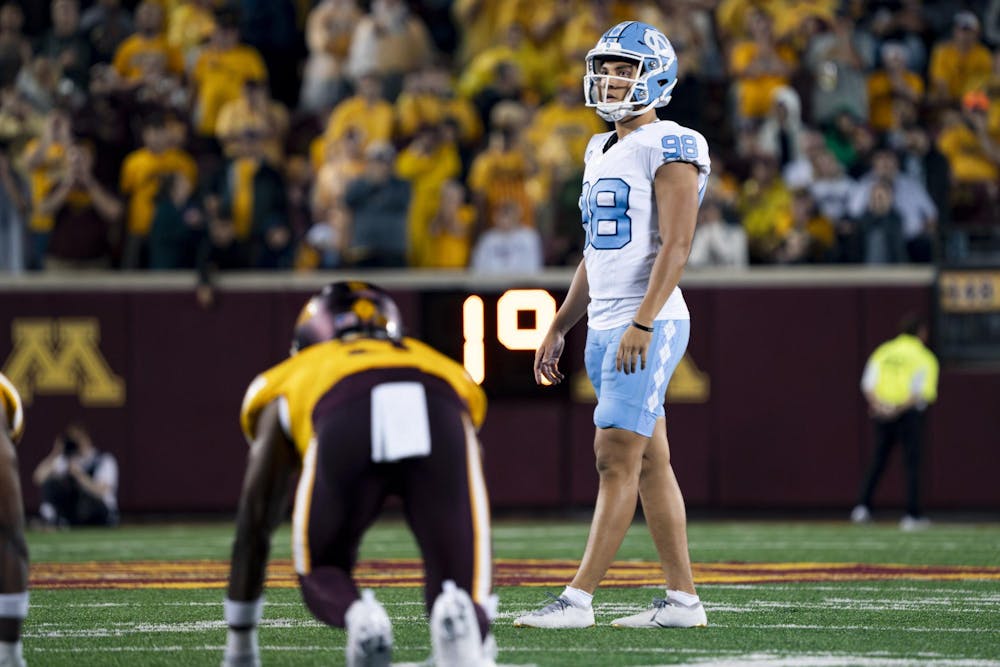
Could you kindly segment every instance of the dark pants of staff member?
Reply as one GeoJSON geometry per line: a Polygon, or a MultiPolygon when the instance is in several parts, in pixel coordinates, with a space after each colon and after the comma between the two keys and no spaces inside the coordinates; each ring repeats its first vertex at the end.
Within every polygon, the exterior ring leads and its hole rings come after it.
{"type": "Polygon", "coordinates": [[[346,610],[359,594],[352,576],[363,534],[376,519],[388,495],[400,496],[405,516],[419,546],[425,566],[425,601],[429,612],[445,580],[452,579],[476,601],[478,621],[484,637],[489,625],[482,604],[491,592],[490,526],[477,439],[465,415],[465,409],[455,392],[446,382],[412,369],[385,369],[365,372],[344,379],[319,401],[313,414],[317,446],[313,471],[307,456],[301,476],[314,480],[307,500],[301,480],[296,500],[296,514],[303,512],[300,503],[308,501],[307,543],[299,544],[299,536],[293,535],[297,569],[305,553],[307,574],[299,574],[305,604],[318,619],[332,626],[343,627],[346,610]],[[371,388],[386,382],[419,382],[424,386],[431,446],[429,455],[376,463],[372,461],[371,388]]]}
{"type": "Polygon", "coordinates": [[[73,478],[68,476],[52,476],[42,484],[42,500],[53,507],[57,516],[55,522],[70,525],[112,526],[118,523],[118,513],[110,510],[103,500],[90,494],[73,478]]]}
{"type": "Polygon", "coordinates": [[[922,517],[919,495],[921,448],[924,415],[921,410],[911,409],[890,420],[874,420],[875,434],[875,453],[861,489],[858,504],[870,508],[873,493],[885,469],[890,452],[897,442],[902,443],[907,484],[907,514],[914,517],[922,517]]]}

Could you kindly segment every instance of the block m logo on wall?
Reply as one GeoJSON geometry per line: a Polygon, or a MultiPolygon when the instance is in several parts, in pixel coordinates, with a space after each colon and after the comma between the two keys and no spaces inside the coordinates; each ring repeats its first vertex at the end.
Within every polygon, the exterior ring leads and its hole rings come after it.
{"type": "Polygon", "coordinates": [[[3,372],[18,389],[25,404],[30,404],[35,394],[44,395],[76,395],[82,405],[90,407],[117,407],[125,404],[126,389],[124,380],[113,372],[100,350],[100,322],[95,318],[19,318],[12,321],[12,350],[3,367],[3,372]]]}

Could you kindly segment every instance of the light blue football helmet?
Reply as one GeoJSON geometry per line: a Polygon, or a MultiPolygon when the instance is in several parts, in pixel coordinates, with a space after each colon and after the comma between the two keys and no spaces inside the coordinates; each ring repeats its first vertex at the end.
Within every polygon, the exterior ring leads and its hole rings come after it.
{"type": "Polygon", "coordinates": [[[596,108],[598,114],[607,121],[614,122],[645,113],[651,109],[666,106],[670,101],[673,89],[677,82],[677,58],[671,43],[664,34],[650,24],[634,21],[626,21],[618,24],[603,34],[594,48],[589,51],[586,57],[586,73],[584,77],[585,106],[596,108]],[[601,63],[606,60],[623,60],[637,63],[632,79],[600,73],[601,63]],[[630,86],[622,101],[605,102],[608,86],[613,80],[630,86]]]}

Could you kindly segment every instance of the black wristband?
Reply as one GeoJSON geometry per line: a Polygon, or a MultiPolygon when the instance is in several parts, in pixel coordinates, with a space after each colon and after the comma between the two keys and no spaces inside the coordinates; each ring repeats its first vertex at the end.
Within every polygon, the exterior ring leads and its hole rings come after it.
{"type": "Polygon", "coordinates": [[[640,324],[633,320],[631,324],[634,327],[640,330],[645,332],[650,333],[654,332],[654,327],[648,327],[640,324]]]}

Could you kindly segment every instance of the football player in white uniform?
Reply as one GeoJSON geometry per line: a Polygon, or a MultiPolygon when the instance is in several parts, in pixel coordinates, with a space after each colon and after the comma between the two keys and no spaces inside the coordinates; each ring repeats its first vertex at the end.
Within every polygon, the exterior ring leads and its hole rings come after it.
{"type": "Polygon", "coordinates": [[[700,203],[710,171],[708,148],[701,134],[672,122],[658,120],[655,109],[668,104],[676,81],[677,57],[667,37],[653,26],[635,21],[621,23],[608,30],[586,57],[585,103],[615,125],[614,131],[593,136],[587,147],[580,207],[588,242],[566,297],[534,358],[535,382],[559,383],[564,377],[558,366],[566,334],[587,312],[586,368],[597,394],[595,452],[600,485],[588,541],[578,572],[561,596],[543,608],[515,619],[515,627],[577,628],[595,625],[591,597],[611,564],[632,521],[638,495],[666,577],[667,591],[648,611],[615,620],[612,625],[626,627],[690,627],[707,625],[706,615],[694,588],[687,542],[684,501],[670,464],[663,405],[669,378],[685,352],[689,333],[689,314],[678,284],[688,257],[700,203]]]}

